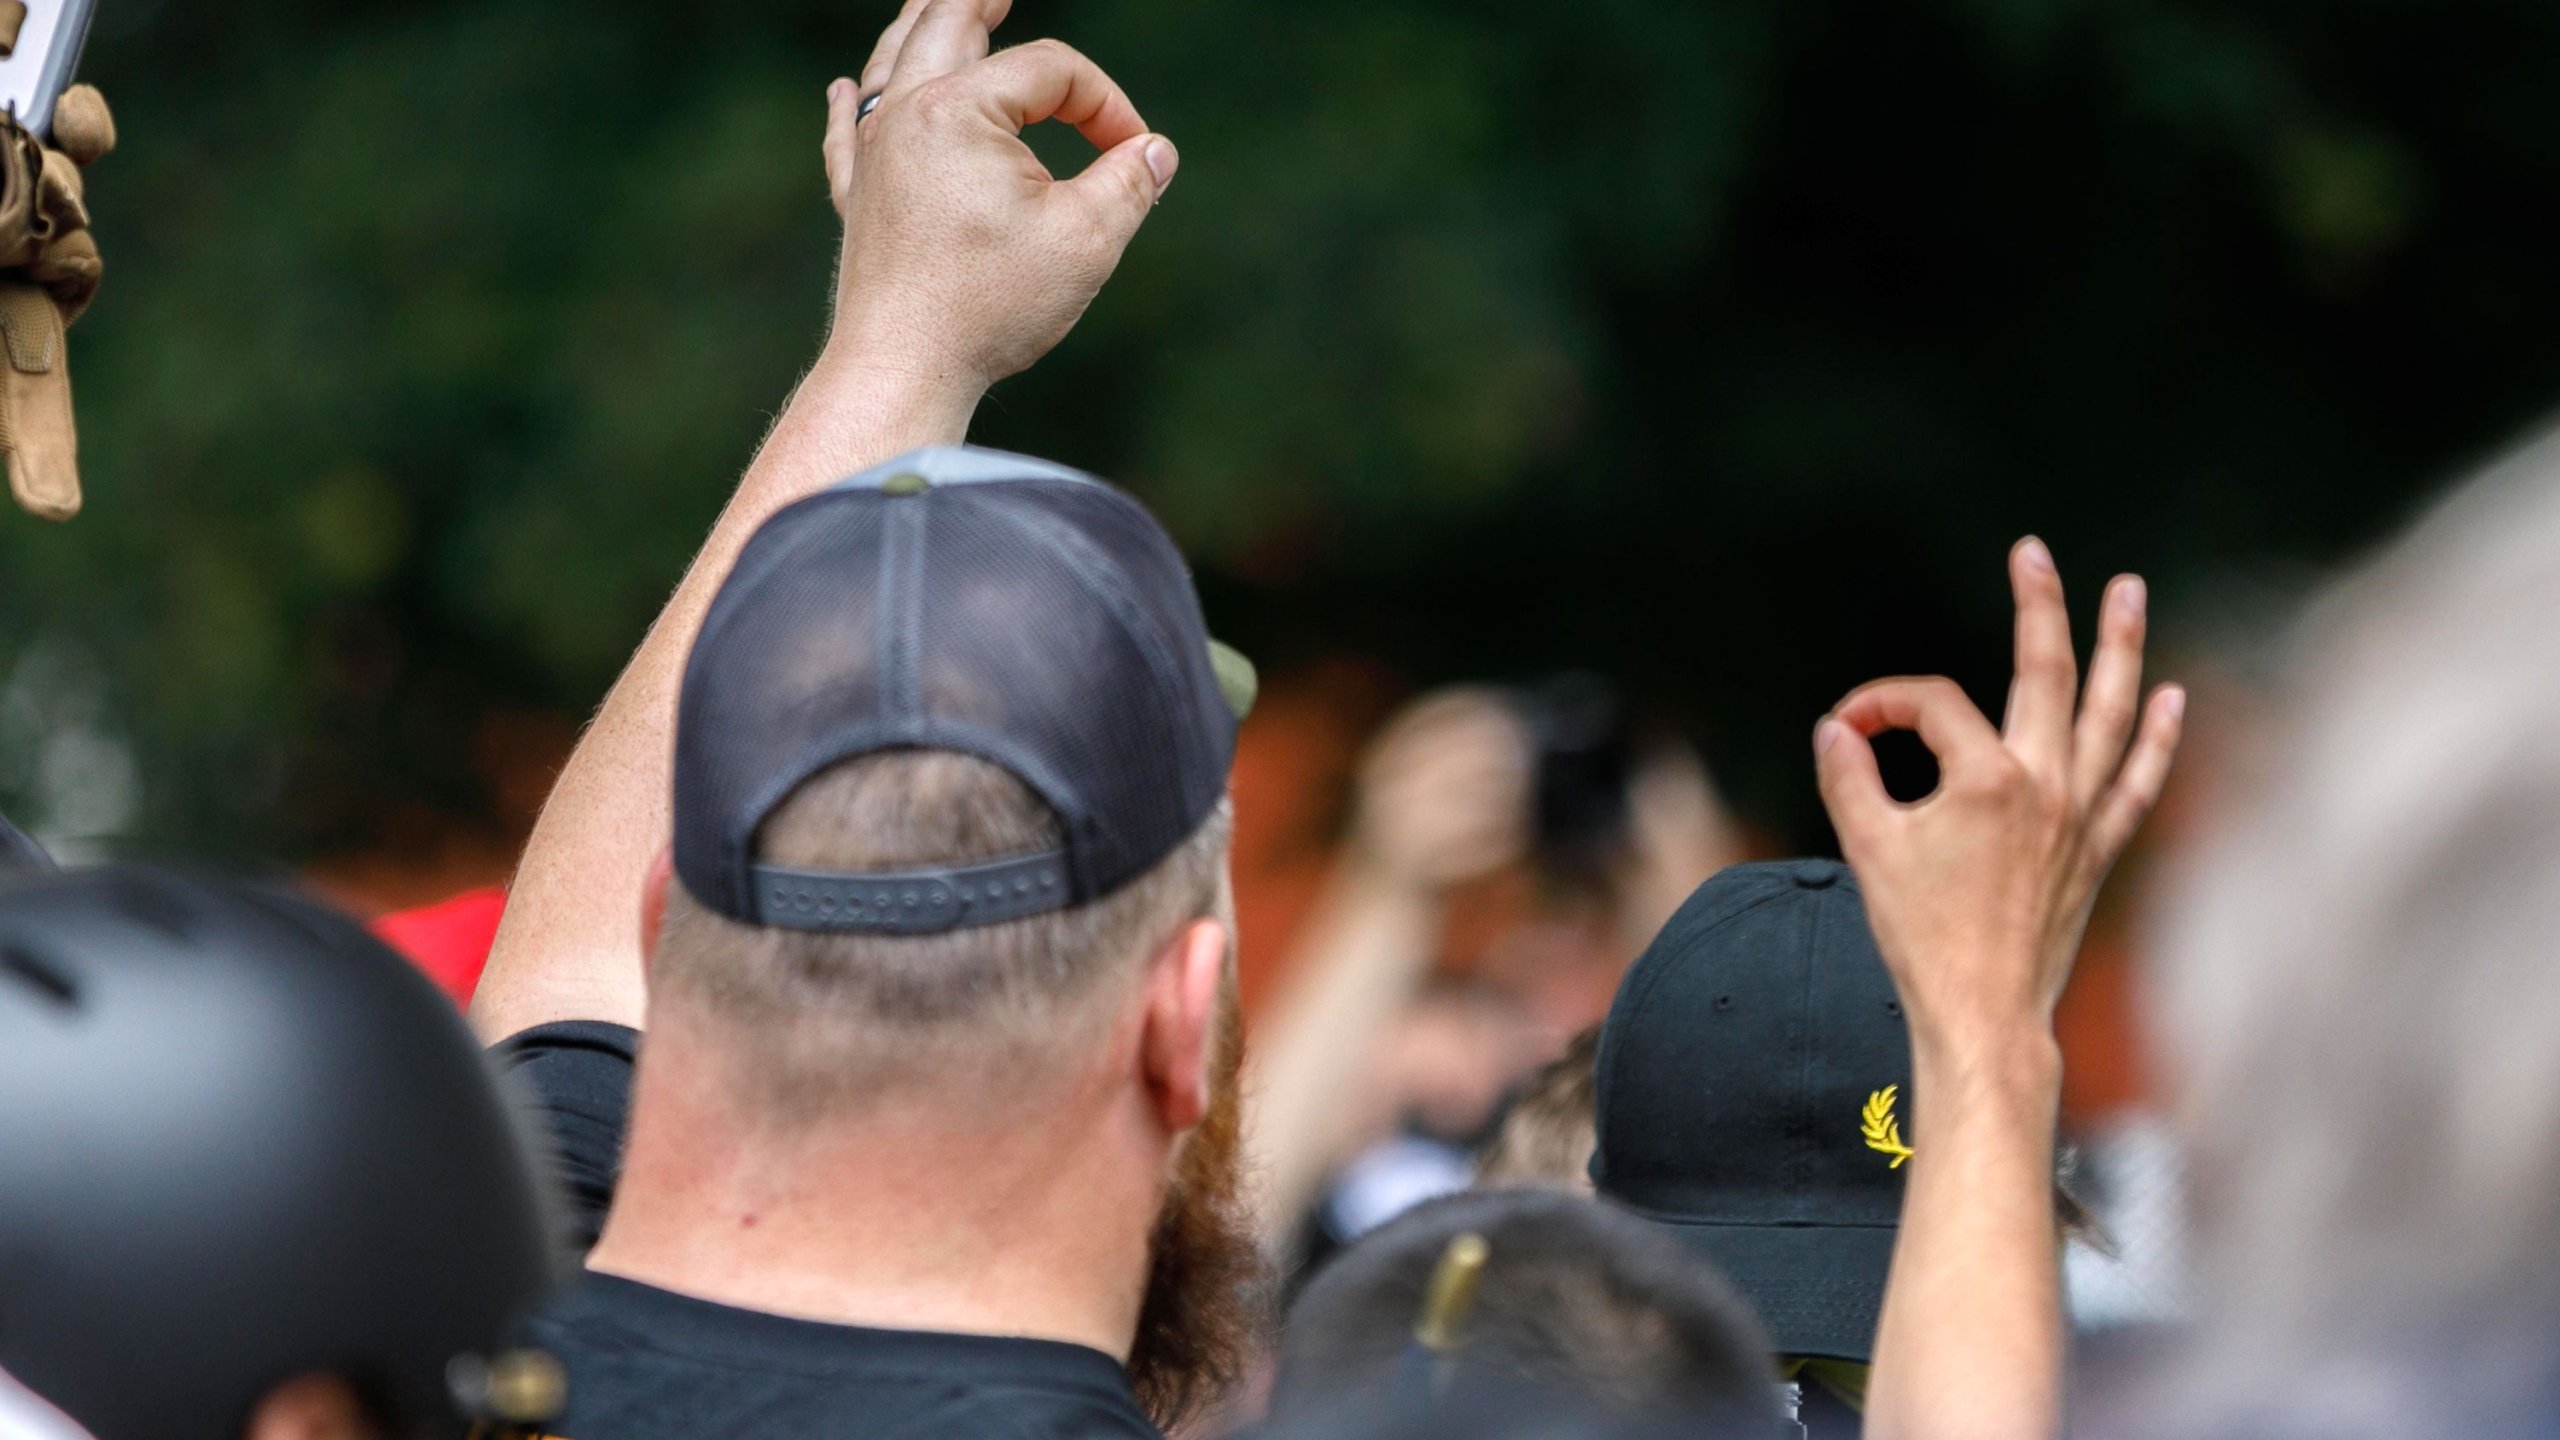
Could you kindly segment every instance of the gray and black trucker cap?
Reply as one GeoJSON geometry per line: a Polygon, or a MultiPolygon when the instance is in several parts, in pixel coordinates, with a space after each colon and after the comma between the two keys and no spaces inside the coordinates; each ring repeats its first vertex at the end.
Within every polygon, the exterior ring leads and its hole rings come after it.
{"type": "Polygon", "coordinates": [[[1869,1360],[1911,1152],[1909,1037],[1895,988],[1878,952],[1854,875],[1837,861],[1807,859],[1732,865],[1700,885],[1628,971],[1602,1029],[1595,1070],[1596,1148],[1590,1171],[1600,1193],[1670,1229],[1717,1264],[1755,1305],[1782,1355],[1869,1360]]]}
{"type": "Polygon", "coordinates": [[[925,935],[1088,903],[1140,875],[1192,833],[1224,796],[1242,702],[1229,699],[1240,657],[1215,659],[1189,572],[1171,540],[1137,500],[1089,475],[1024,456],[943,446],[904,455],[779,511],[749,541],[710,608],[688,660],[677,716],[674,807],[674,870],[696,901],[740,922],[794,929],[925,935]],[[1063,848],[958,866],[857,874],[820,873],[760,864],[754,850],[763,821],[812,775],[857,756],[901,747],[967,752],[1007,769],[1056,812],[1063,848]]]}

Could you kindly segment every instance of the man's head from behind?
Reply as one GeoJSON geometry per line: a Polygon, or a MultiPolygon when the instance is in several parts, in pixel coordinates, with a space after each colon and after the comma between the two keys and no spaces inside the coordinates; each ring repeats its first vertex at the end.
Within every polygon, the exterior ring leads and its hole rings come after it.
{"type": "Polygon", "coordinates": [[[1301,1416],[1347,1402],[1380,1402],[1463,1382],[1527,1384],[1625,1417],[1681,1417],[1712,1433],[1772,1433],[1778,1409],[1768,1343],[1744,1300],[1710,1267],[1669,1236],[1604,1202],[1546,1191],[1472,1192],[1431,1202],[1364,1236],[1318,1273],[1289,1312],[1273,1399],[1275,1417],[1301,1416]],[[1451,1317],[1445,1350],[1434,1353],[1415,1338],[1442,1259],[1464,1235],[1483,1242],[1480,1278],[1463,1317],[1451,1317]]]}
{"type": "MultiPolygon", "coordinates": [[[[848,1108],[925,1095],[967,1093],[976,1104],[1044,1103],[1109,1041],[1155,961],[1180,957],[1192,940],[1211,946],[1212,983],[1222,982],[1229,816],[1223,805],[1154,867],[1094,902],[988,924],[919,935],[810,930],[753,925],[718,913],[671,885],[650,974],[653,1012],[716,1036],[742,1103],[776,1124],[819,1122],[848,1108]]],[[[845,761],[806,781],[775,809],[758,836],[757,853],[774,866],[853,873],[963,867],[1057,847],[1056,816],[1014,776],[978,756],[907,748],[845,761]]]]}
{"type": "Polygon", "coordinates": [[[750,541],[707,617],[687,669],[677,736],[675,841],[651,963],[651,1048],[696,1052],[736,1125],[787,1142],[905,1116],[920,1134],[1003,1135],[958,1163],[1007,1164],[1034,1134],[1156,1207],[1151,1266],[1130,1365],[1142,1398],[1168,1418],[1239,1366],[1257,1260],[1236,1194],[1236,1082],[1225,784],[1238,714],[1178,553],[1137,503],[1092,479],[1020,457],[947,449],[911,455],[783,511],[750,541]]]}

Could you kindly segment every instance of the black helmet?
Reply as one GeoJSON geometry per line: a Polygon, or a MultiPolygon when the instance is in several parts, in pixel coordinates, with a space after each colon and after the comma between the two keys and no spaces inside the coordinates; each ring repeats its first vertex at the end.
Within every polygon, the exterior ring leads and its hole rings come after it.
{"type": "Polygon", "coordinates": [[[487,1405],[493,1353],[502,1376],[527,1365],[497,1348],[550,1285],[555,1261],[526,1139],[462,1020],[425,978],[342,915],[285,894],[137,869],[20,878],[0,887],[0,1365],[102,1440],[234,1440],[266,1390],[301,1373],[343,1375],[390,1423],[460,1429],[472,1401],[487,1405]]]}
{"type": "Polygon", "coordinates": [[[55,868],[52,859],[41,845],[11,823],[5,814],[0,814],[0,875],[29,872],[51,873],[55,868]]]}

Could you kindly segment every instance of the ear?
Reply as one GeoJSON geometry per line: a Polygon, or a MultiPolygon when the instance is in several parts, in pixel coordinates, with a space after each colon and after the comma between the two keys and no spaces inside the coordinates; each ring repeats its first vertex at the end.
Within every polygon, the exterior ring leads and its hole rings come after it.
{"type": "Polygon", "coordinates": [[[673,880],[671,848],[661,848],[654,857],[645,877],[640,916],[642,965],[644,981],[654,957],[662,930],[669,888],[673,880]]]}
{"type": "Polygon", "coordinates": [[[1150,970],[1140,1054],[1141,1073],[1166,1131],[1177,1135],[1197,1125],[1208,1111],[1212,1092],[1210,1069],[1218,1034],[1218,1007],[1228,948],[1227,928],[1217,919],[1202,918],[1185,925],[1153,960],[1150,970]]]}
{"type": "Polygon", "coordinates": [[[279,1383],[260,1400],[243,1432],[244,1440],[382,1440],[381,1432],[352,1389],[343,1379],[313,1372],[279,1383]]]}

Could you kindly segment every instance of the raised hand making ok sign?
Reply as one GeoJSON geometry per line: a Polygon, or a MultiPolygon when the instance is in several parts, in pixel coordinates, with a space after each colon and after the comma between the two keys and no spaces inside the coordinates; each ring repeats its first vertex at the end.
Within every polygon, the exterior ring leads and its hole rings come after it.
{"type": "Polygon", "coordinates": [[[991,52],[991,33],[1010,9],[1010,0],[908,0],[860,74],[831,84],[824,156],[830,188],[846,225],[836,321],[838,340],[876,364],[897,364],[980,389],[1029,366],[1067,333],[1094,298],[1175,173],[1179,158],[1170,140],[1148,130],[1127,94],[1092,60],[1053,38],[991,52]],[[1051,119],[1073,127],[1100,153],[1076,175],[1054,178],[1020,137],[1024,128],[1051,119]]]}
{"type": "Polygon", "coordinates": [[[2160,795],[2182,727],[2185,694],[2173,685],[2140,697],[2147,594],[2139,577],[2118,577],[2102,600],[2097,647],[2082,689],[2059,575],[2047,547],[2031,537],[2014,547],[2008,564],[2016,602],[2016,664],[2006,715],[1997,730],[1952,681],[1941,677],[1880,679],[1851,692],[1818,726],[1814,738],[1822,795],[1863,892],[1870,921],[1909,1018],[1913,1059],[1912,1158],[1878,1337],[1865,1428],[1870,1440],[2042,1440],[2059,1433],[2063,1328],[2051,1179],[2061,1066],[2050,1023],[2100,884],[2160,795]],[[1940,786],[1918,802],[1897,802],[1884,791],[1869,740],[1890,728],[1915,731],[1940,763],[1940,786]]]}
{"type": "Polygon", "coordinates": [[[2016,600],[2016,662],[2006,715],[1998,730],[1946,677],[1878,679],[1853,691],[1819,724],[1815,741],[1822,794],[1847,858],[1861,880],[1880,947],[1915,1018],[1943,1011],[1945,1019],[2048,1020],[2074,959],[2097,888],[2161,794],[2182,726],[2185,695],[2167,684],[2140,703],[2148,596],[2139,576],[2118,577],[2102,600],[2098,643],[2082,690],[2059,573],[2043,542],[2029,537],[2013,548],[2008,565],[2016,600]],[[1888,729],[1914,730],[1940,763],[1941,785],[1918,802],[1897,803],[1882,788],[1869,738],[1888,729]]]}

